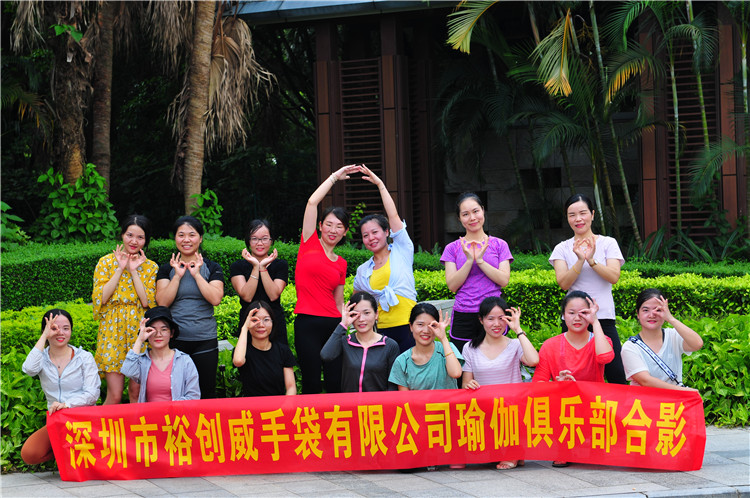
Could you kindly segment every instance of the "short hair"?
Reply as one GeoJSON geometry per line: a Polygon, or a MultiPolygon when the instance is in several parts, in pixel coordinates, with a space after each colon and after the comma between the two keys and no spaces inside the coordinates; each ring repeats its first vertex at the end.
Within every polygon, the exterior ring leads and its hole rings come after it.
{"type": "Polygon", "coordinates": [[[381,227],[383,231],[388,231],[390,227],[388,219],[384,215],[380,214],[373,214],[365,216],[361,219],[359,223],[358,228],[361,234],[363,225],[369,222],[373,221],[377,223],[381,227]]]}
{"type": "Polygon", "coordinates": [[[175,223],[173,229],[175,234],[181,226],[186,224],[195,230],[202,237],[204,234],[204,228],[202,222],[194,216],[187,215],[178,218],[175,223]]]}
{"type": "Polygon", "coordinates": [[[349,227],[350,217],[349,215],[343,207],[334,206],[330,206],[324,210],[321,217],[319,221],[322,223],[329,214],[333,214],[344,226],[347,231],[349,227]]]}

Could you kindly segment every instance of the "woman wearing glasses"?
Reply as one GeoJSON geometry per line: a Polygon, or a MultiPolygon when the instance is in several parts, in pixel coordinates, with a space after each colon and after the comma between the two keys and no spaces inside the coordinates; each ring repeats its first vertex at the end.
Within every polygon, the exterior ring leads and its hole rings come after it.
{"type": "Polygon", "coordinates": [[[256,219],[252,221],[245,239],[247,248],[242,251],[242,259],[233,263],[230,268],[231,282],[240,299],[241,307],[237,331],[239,335],[254,301],[263,301],[269,304],[272,311],[273,328],[271,332],[270,340],[276,343],[280,343],[288,346],[288,341],[284,313],[280,301],[281,294],[288,282],[288,264],[286,260],[278,258],[278,253],[276,249],[271,250],[273,241],[270,225],[267,220],[256,219]]]}
{"type": "Polygon", "coordinates": [[[265,301],[254,301],[249,305],[246,320],[241,328],[238,340],[233,353],[233,363],[238,369],[240,379],[243,386],[242,393],[243,397],[258,396],[293,395],[297,394],[295,376],[293,371],[296,361],[288,345],[270,340],[269,335],[274,327],[274,321],[270,307],[265,301]]]}

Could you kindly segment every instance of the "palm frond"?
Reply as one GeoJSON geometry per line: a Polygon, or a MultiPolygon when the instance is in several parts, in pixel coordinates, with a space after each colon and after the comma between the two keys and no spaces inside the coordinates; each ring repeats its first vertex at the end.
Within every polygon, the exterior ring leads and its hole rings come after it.
{"type": "Polygon", "coordinates": [[[713,27],[705,25],[703,20],[699,22],[700,17],[696,17],[693,23],[685,23],[676,25],[669,28],[665,34],[665,39],[670,40],[683,39],[692,41],[694,45],[693,64],[693,70],[696,72],[704,72],[713,65],[715,55],[717,54],[718,42],[717,30],[713,27]]]}
{"type": "Polygon", "coordinates": [[[608,102],[612,102],[616,94],[634,77],[646,74],[653,78],[654,82],[663,81],[665,74],[665,69],[663,64],[648,50],[638,44],[635,44],[629,48],[610,57],[608,66],[610,71],[609,84],[607,91],[607,98],[608,102]]]}
{"type": "Polygon", "coordinates": [[[477,23],[483,14],[499,0],[464,0],[459,5],[455,12],[449,14],[447,23],[448,29],[448,38],[447,43],[455,49],[465,53],[470,53],[471,37],[477,23]]]}
{"type": "Polygon", "coordinates": [[[569,9],[566,15],[550,33],[540,42],[532,55],[539,60],[538,75],[549,95],[569,95],[572,91],[569,79],[568,55],[571,36],[570,30],[571,24],[571,15],[569,9]]]}
{"type": "Polygon", "coordinates": [[[608,44],[619,50],[624,50],[628,48],[628,40],[627,36],[630,28],[637,18],[645,12],[650,6],[651,2],[647,0],[638,0],[619,3],[618,5],[609,11],[607,16],[608,20],[602,29],[602,35],[608,44]]]}
{"type": "Polygon", "coordinates": [[[269,93],[276,81],[275,76],[260,65],[255,57],[250,29],[242,19],[231,17],[216,20],[220,24],[213,39],[211,65],[209,77],[209,102],[206,126],[206,144],[209,152],[222,146],[229,155],[237,146],[246,144],[247,138],[246,113],[256,103],[260,90],[269,93]]]}
{"type": "Polygon", "coordinates": [[[708,149],[702,149],[697,158],[688,166],[689,174],[691,178],[691,199],[695,204],[699,204],[710,192],[714,188],[716,176],[721,169],[725,161],[734,156],[741,157],[746,157],[750,156],[750,144],[740,145],[724,135],[720,143],[713,143],[709,145],[708,149]]]}
{"type": "Polygon", "coordinates": [[[185,54],[189,52],[192,38],[195,9],[194,1],[171,1],[151,0],[148,3],[145,16],[146,27],[150,34],[154,51],[161,54],[164,62],[163,66],[166,73],[174,73],[179,68],[185,54]]]}

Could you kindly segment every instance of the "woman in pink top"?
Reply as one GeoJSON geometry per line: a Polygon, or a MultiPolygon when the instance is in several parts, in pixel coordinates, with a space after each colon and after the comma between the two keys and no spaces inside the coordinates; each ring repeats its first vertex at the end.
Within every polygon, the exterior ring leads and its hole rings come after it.
{"type": "Polygon", "coordinates": [[[612,285],[619,281],[621,265],[625,262],[615,238],[594,234],[592,228],[595,212],[592,201],[584,194],[575,194],[565,202],[565,211],[568,222],[574,233],[574,237],[561,242],[555,247],[549,259],[554,268],[557,282],[564,291],[582,291],[588,293],[599,305],[598,319],[605,335],[611,339],[614,350],[614,359],[605,368],[606,380],[611,383],[627,384],[620,353],[621,349],[619,337],[616,328],[615,306],[612,294],[612,285]]]}
{"type": "MultiPolygon", "coordinates": [[[[463,387],[467,389],[478,389],[482,385],[513,383],[522,383],[519,362],[529,366],[536,366],[539,361],[539,355],[521,327],[520,322],[521,310],[516,308],[509,308],[504,299],[492,296],[484,299],[480,305],[479,318],[482,328],[480,334],[465,347],[463,353],[465,361],[463,368],[463,387]],[[514,331],[517,339],[509,339],[507,335],[509,329],[514,331]]],[[[512,469],[519,465],[523,466],[524,462],[520,461],[500,461],[495,468],[502,470],[512,469]]]]}
{"type": "MultiPolygon", "coordinates": [[[[587,293],[580,291],[570,291],[562,301],[561,308],[567,331],[545,341],[539,351],[539,362],[533,377],[532,381],[579,381],[604,382],[604,366],[613,360],[614,354],[611,339],[605,335],[597,317],[599,306],[587,293]],[[588,331],[590,325],[593,332],[588,331]]],[[[568,462],[556,461],[553,466],[567,466],[568,462]]]]}
{"type": "Polygon", "coordinates": [[[132,349],[128,351],[120,373],[141,384],[138,402],[171,401],[200,399],[200,390],[197,370],[190,356],[176,349],[170,349],[170,340],[179,336],[179,327],[173,319],[168,307],[158,306],[148,310],[140,323],[140,331],[132,349]],[[143,345],[148,340],[149,348],[145,353],[140,353],[143,345]]]}
{"type": "Polygon", "coordinates": [[[510,277],[510,263],[513,259],[507,243],[501,239],[489,236],[484,232],[485,214],[484,207],[479,197],[473,193],[463,193],[456,203],[458,217],[466,232],[464,236],[446,246],[440,260],[445,264],[446,283],[449,289],[456,293],[451,324],[450,334],[460,353],[466,343],[478,335],[481,327],[478,321],[478,312],[481,301],[488,295],[500,296],[510,277]]]}

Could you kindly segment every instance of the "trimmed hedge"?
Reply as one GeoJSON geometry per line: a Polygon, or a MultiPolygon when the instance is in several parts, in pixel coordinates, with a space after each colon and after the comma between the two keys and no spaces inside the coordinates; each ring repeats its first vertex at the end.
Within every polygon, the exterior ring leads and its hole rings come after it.
{"type": "MultiPolygon", "coordinates": [[[[53,306],[66,309],[73,317],[74,327],[71,343],[95,352],[98,323],[93,317],[91,306],[79,300],[74,302],[60,302],[48,307],[30,307],[19,311],[3,310],[0,317],[0,342],[2,346],[2,368],[0,372],[0,408],[2,412],[0,460],[4,472],[12,469],[21,470],[28,468],[20,459],[20,450],[24,441],[44,423],[46,404],[39,380],[23,374],[21,366],[28,352],[39,337],[41,318],[46,309],[53,306]]],[[[705,342],[703,349],[684,359],[684,380],[686,384],[699,389],[704,400],[706,422],[711,424],[747,426],[748,422],[748,404],[750,397],[750,316],[731,314],[722,316],[720,321],[705,317],[698,319],[686,318],[695,309],[682,298],[672,300],[674,311],[703,337],[705,342]]],[[[538,293],[524,301],[522,323],[537,350],[544,341],[561,331],[556,316],[547,312],[534,312],[534,307],[542,308],[543,301],[537,302],[538,293]],[[532,323],[538,318],[546,318],[542,323],[532,323]]],[[[220,339],[231,339],[236,329],[240,306],[237,296],[227,296],[215,309],[220,339]]],[[[229,350],[220,353],[218,388],[228,396],[239,395],[241,389],[229,350]]],[[[292,312],[296,296],[294,286],[289,284],[282,295],[282,304],[288,316],[287,329],[290,345],[294,349],[292,312]]],[[[640,329],[635,318],[617,318],[618,331],[622,342],[640,329]]],[[[531,276],[533,272],[525,272],[528,287],[514,289],[521,295],[536,282],[551,285],[548,277],[531,276]]],[[[431,286],[440,272],[424,272],[421,289],[439,289],[439,285],[431,286]]],[[[676,289],[678,277],[662,277],[662,287],[676,289]]],[[[54,462],[35,467],[40,470],[54,468],[54,462]]],[[[686,283],[698,283],[699,288],[705,287],[698,276],[686,283]]],[[[344,291],[347,296],[351,293],[351,276],[344,291]]],[[[635,298],[626,291],[624,301],[635,298]]]]}
{"type": "MultiPolygon", "coordinates": [[[[60,301],[72,301],[80,298],[88,302],[91,298],[94,269],[100,257],[114,250],[114,243],[101,242],[97,243],[51,244],[31,243],[3,254],[1,280],[0,309],[17,309],[60,301]]],[[[626,262],[625,270],[638,272],[643,277],[655,278],[665,275],[692,273],[707,277],[739,277],[750,274],[750,263],[727,263],[688,265],[671,262],[637,262],[626,262]]],[[[222,266],[227,277],[232,263],[239,259],[245,242],[231,237],[204,240],[204,255],[222,266]]],[[[543,270],[551,273],[547,255],[529,255],[518,252],[512,265],[511,284],[526,270],[543,270]]],[[[345,245],[337,248],[337,252],[348,261],[348,275],[354,275],[357,267],[372,256],[369,251],[345,245]]],[[[148,257],[159,264],[168,261],[175,248],[172,239],[152,240],[147,253],[148,257]]],[[[433,271],[444,272],[438,255],[426,252],[417,252],[414,261],[415,274],[433,271]]],[[[288,260],[290,269],[290,282],[293,281],[298,244],[275,242],[279,257],[288,260]]],[[[433,295],[447,298],[452,297],[448,291],[431,282],[423,295],[433,295]]],[[[225,294],[234,295],[229,279],[225,278],[225,294]]]]}

